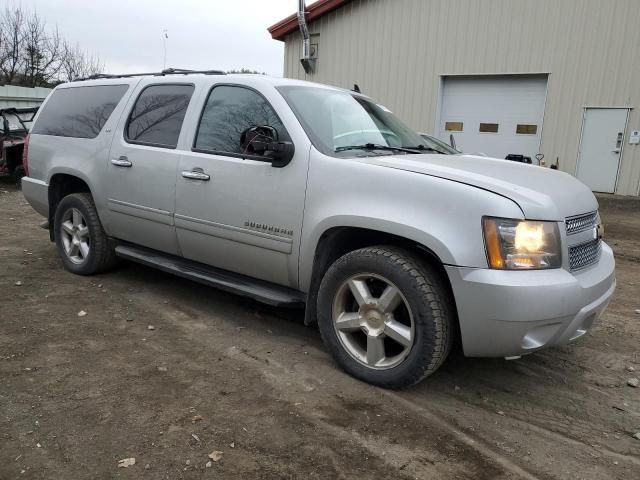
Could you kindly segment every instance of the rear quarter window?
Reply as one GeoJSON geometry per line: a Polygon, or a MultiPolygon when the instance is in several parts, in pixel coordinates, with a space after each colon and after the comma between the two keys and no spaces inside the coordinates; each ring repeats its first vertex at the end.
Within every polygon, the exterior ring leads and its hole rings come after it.
{"type": "Polygon", "coordinates": [[[101,86],[89,86],[62,88],[54,91],[41,112],[31,132],[35,134],[92,139],[98,136],[115,108],[127,90],[129,85],[103,85],[101,86]]]}

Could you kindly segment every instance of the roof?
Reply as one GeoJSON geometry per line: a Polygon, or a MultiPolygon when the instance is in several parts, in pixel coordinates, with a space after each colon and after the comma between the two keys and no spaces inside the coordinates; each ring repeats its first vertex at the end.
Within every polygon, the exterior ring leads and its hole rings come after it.
{"type": "MultiPolygon", "coordinates": [[[[312,22],[349,2],[350,0],[319,0],[306,8],[307,13],[306,18],[307,22],[312,22]]],[[[284,37],[288,34],[298,30],[299,26],[296,13],[267,28],[273,39],[277,40],[284,41],[284,37]]]]}
{"type": "Polygon", "coordinates": [[[268,76],[257,74],[231,74],[222,76],[218,75],[209,75],[200,73],[197,73],[186,76],[165,75],[161,76],[148,74],[110,78],[102,78],[78,81],[61,84],[56,89],[90,86],[115,85],[134,85],[141,81],[152,79],[153,84],[174,83],[188,83],[196,85],[201,85],[210,86],[217,83],[224,83],[250,86],[256,88],[260,85],[269,85],[273,87],[286,86],[303,86],[319,88],[331,90],[343,90],[341,88],[302,80],[268,76]]]}

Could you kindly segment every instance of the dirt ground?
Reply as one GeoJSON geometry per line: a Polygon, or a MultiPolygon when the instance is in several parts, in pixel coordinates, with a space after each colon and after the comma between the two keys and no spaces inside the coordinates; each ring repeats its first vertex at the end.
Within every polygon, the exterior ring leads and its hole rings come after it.
{"type": "Polygon", "coordinates": [[[627,379],[640,376],[640,289],[640,201],[601,198],[606,235],[617,256],[618,289],[612,305],[592,332],[573,345],[534,354],[517,361],[469,359],[453,354],[438,373],[415,388],[398,392],[384,391],[359,382],[339,371],[323,348],[316,329],[303,326],[302,313],[276,310],[138,265],[124,264],[116,271],[96,277],[78,277],[64,271],[46,231],[37,226],[42,220],[8,181],[0,184],[0,478],[75,479],[93,478],[166,479],[218,478],[443,479],[640,479],[640,441],[632,436],[640,430],[640,388],[627,387],[627,379]],[[118,469],[118,460],[135,457],[135,465],[118,469]],[[211,452],[223,452],[219,460],[206,467],[211,452]]]}

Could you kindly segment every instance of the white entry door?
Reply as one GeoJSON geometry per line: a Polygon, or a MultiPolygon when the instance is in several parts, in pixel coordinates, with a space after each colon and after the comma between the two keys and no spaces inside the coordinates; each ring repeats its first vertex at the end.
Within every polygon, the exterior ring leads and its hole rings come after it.
{"type": "Polygon", "coordinates": [[[614,194],[622,150],[624,143],[625,132],[629,110],[625,108],[587,108],[584,115],[582,137],[577,172],[577,177],[594,191],[614,194]]]}

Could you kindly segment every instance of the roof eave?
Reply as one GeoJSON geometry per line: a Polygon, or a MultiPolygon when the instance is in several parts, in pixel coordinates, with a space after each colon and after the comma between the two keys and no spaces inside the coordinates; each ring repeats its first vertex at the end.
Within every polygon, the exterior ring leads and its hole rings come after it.
{"type": "MultiPolygon", "coordinates": [[[[312,22],[347,3],[352,0],[319,0],[308,7],[306,16],[307,22],[312,22]]],[[[268,30],[274,40],[285,41],[286,35],[299,29],[297,14],[293,14],[268,28],[268,30]]]]}

